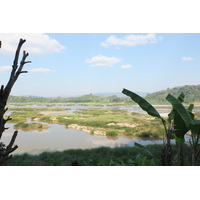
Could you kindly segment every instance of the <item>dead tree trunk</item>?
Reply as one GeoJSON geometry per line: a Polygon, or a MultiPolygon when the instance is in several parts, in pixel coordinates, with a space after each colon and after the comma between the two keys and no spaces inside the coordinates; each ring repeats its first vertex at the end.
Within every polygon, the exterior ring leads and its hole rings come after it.
{"type": "MultiPolygon", "coordinates": [[[[4,115],[8,108],[5,108],[6,106],[9,95],[14,84],[18,78],[21,73],[27,73],[27,71],[22,71],[24,64],[32,62],[30,61],[25,61],[27,57],[29,54],[24,51],[23,52],[23,56],[19,66],[18,67],[18,62],[20,51],[22,46],[26,41],[27,40],[20,39],[15,55],[14,61],[13,62],[12,69],[11,73],[10,78],[5,88],[4,87],[2,84],[0,91],[0,139],[1,139],[3,132],[9,128],[5,128],[5,125],[7,121],[11,120],[10,116],[6,118],[8,119],[4,119],[4,115]]],[[[15,140],[17,136],[18,131],[15,131],[8,146],[4,147],[2,142],[1,144],[0,142],[0,165],[4,165],[5,161],[11,158],[12,156],[13,155],[9,155],[19,147],[16,145],[13,147],[15,140]]],[[[0,41],[0,49],[2,43],[0,41]]]]}

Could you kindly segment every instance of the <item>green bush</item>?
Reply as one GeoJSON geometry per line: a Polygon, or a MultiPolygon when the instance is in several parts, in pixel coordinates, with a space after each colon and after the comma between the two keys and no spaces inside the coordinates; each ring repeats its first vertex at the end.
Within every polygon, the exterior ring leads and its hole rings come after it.
{"type": "Polygon", "coordinates": [[[110,131],[106,131],[106,135],[109,136],[115,137],[119,135],[118,134],[117,132],[113,130],[108,130],[110,131]]]}
{"type": "Polygon", "coordinates": [[[14,128],[28,128],[28,124],[24,122],[20,122],[16,124],[15,123],[14,128]]]}

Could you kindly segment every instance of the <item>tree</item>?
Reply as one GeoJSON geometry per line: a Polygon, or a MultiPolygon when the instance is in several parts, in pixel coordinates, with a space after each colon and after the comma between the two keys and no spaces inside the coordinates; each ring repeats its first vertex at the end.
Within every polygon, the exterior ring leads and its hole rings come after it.
{"type": "MultiPolygon", "coordinates": [[[[19,66],[18,67],[18,62],[20,51],[22,46],[26,41],[27,40],[20,39],[15,55],[14,62],[13,60],[12,70],[10,76],[10,78],[6,86],[2,85],[0,91],[0,141],[4,131],[9,128],[5,128],[5,125],[7,121],[11,120],[10,116],[6,118],[8,119],[4,119],[4,115],[8,108],[5,108],[6,106],[9,95],[13,86],[21,73],[27,73],[27,71],[22,71],[24,64],[32,62],[30,61],[26,61],[26,57],[27,58],[29,54],[24,51],[23,52],[23,56],[19,66]]],[[[11,158],[12,157],[11,153],[17,149],[19,147],[16,145],[14,145],[14,143],[18,133],[18,131],[15,131],[10,141],[10,142],[7,146],[1,142],[0,143],[0,165],[4,165],[5,161],[11,158]]],[[[2,42],[0,42],[0,49],[1,47],[2,42]]]]}

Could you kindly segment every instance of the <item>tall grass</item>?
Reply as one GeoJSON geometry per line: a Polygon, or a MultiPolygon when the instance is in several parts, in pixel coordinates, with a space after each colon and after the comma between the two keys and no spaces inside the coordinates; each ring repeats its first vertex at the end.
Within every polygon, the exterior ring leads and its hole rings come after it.
{"type": "MultiPolygon", "coordinates": [[[[117,147],[113,148],[105,147],[98,147],[100,148],[88,149],[83,150],[81,149],[73,149],[67,150],[60,152],[59,151],[53,152],[44,152],[38,155],[32,155],[26,154],[18,155],[14,155],[12,159],[9,159],[6,165],[9,166],[17,166],[21,165],[26,166],[71,166],[75,160],[80,166],[94,166],[107,165],[105,166],[112,165],[120,165],[123,163],[126,165],[139,165],[134,161],[137,161],[138,157],[142,159],[145,157],[148,160],[152,158],[148,153],[142,150],[135,147],[117,147]]],[[[155,144],[153,145],[147,145],[146,147],[154,156],[159,162],[161,149],[162,149],[162,145],[155,144]]],[[[187,158],[186,166],[191,164],[191,160],[190,156],[191,150],[189,146],[185,145],[184,150],[185,155],[187,158]]],[[[172,165],[178,165],[177,155],[173,153],[172,155],[173,159],[172,165]]],[[[176,145],[172,145],[172,152],[176,152],[176,145]]],[[[146,162],[146,165],[151,165],[151,163],[146,162]]],[[[200,160],[198,160],[197,164],[200,165],[200,160]]]]}

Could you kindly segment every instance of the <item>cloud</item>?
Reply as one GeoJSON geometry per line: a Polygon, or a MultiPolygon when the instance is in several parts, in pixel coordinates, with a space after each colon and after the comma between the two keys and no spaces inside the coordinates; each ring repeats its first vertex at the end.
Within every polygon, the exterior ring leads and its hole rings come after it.
{"type": "Polygon", "coordinates": [[[13,68],[10,66],[4,66],[0,67],[0,73],[3,73],[7,71],[9,71],[13,68]]]}
{"type": "Polygon", "coordinates": [[[107,57],[102,55],[98,55],[94,57],[93,57],[90,59],[88,59],[84,62],[89,63],[90,63],[92,67],[100,66],[111,67],[116,63],[120,62],[121,60],[121,59],[114,57],[107,57]]]}
{"type": "Polygon", "coordinates": [[[141,44],[141,45],[148,44],[157,43],[157,42],[162,40],[163,37],[161,36],[156,36],[156,34],[150,33],[149,34],[143,35],[144,34],[139,35],[135,35],[133,34],[126,36],[122,38],[119,38],[115,36],[111,36],[106,39],[106,41],[101,43],[101,46],[107,47],[114,46],[133,46],[141,44]]]}
{"type": "Polygon", "coordinates": [[[192,61],[194,59],[190,57],[182,57],[182,59],[181,57],[182,61],[192,61]]]}
{"type": "Polygon", "coordinates": [[[0,36],[2,43],[2,48],[1,46],[0,54],[7,55],[14,55],[20,38],[25,39],[26,39],[26,42],[23,44],[22,49],[29,53],[32,56],[37,56],[61,52],[65,47],[61,45],[58,41],[54,39],[49,37],[48,35],[40,33],[6,33],[1,33],[0,36]]]}
{"type": "Polygon", "coordinates": [[[46,68],[39,68],[35,69],[30,69],[29,72],[34,73],[46,73],[51,72],[51,70],[46,68]]]}
{"type": "Polygon", "coordinates": [[[133,67],[129,64],[125,65],[122,65],[121,68],[124,69],[132,68],[133,67]]]}

